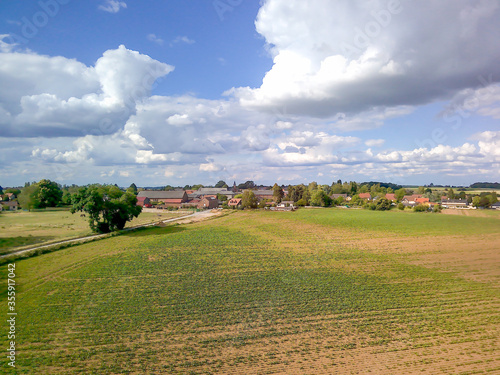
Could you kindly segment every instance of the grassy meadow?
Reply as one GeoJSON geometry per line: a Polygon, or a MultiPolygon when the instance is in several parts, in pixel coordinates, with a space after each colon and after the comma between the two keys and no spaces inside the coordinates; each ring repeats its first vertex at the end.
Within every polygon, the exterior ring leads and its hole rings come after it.
{"type": "MultiPolygon", "coordinates": [[[[92,234],[86,217],[82,217],[80,213],[71,214],[69,209],[49,209],[49,210],[5,212],[0,213],[0,255],[14,251],[24,247],[44,244],[72,238],[90,235],[92,234]]],[[[153,222],[160,219],[167,219],[184,215],[173,211],[159,211],[159,213],[144,212],[132,221],[127,223],[126,228],[129,227],[153,222]]]]}
{"type": "MultiPolygon", "coordinates": [[[[422,374],[491,374],[500,372],[500,297],[499,216],[477,217],[423,213],[328,209],[303,209],[296,212],[237,212],[204,222],[148,229],[69,248],[16,262],[17,358],[15,371],[9,371],[5,357],[0,366],[5,373],[30,374],[422,374]]],[[[7,347],[7,324],[4,318],[0,331],[0,347],[7,347]]],[[[6,292],[2,291],[0,302],[5,315],[7,311],[6,292]]],[[[1,280],[6,280],[7,264],[0,267],[1,280]]]]}

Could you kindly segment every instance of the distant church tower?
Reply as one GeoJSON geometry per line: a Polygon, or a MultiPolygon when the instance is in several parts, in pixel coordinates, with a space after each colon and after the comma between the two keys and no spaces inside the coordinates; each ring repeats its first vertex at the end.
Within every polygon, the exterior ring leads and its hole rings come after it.
{"type": "Polygon", "coordinates": [[[238,190],[237,185],[236,187],[236,183],[234,180],[232,190],[233,192],[237,192],[238,190]]]}

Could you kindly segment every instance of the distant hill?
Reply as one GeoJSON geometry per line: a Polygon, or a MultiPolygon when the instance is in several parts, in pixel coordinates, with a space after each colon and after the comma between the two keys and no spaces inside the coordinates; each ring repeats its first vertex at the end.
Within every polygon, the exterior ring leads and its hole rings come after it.
{"type": "Polygon", "coordinates": [[[500,183],[496,182],[495,183],[485,182],[477,182],[475,183],[470,185],[470,188],[485,189],[500,189],[500,183]]]}
{"type": "Polygon", "coordinates": [[[359,185],[369,185],[370,187],[374,185],[380,184],[381,187],[390,188],[394,189],[392,190],[397,190],[401,188],[402,188],[402,186],[397,184],[392,183],[378,182],[371,181],[369,182],[364,182],[359,185]]]}

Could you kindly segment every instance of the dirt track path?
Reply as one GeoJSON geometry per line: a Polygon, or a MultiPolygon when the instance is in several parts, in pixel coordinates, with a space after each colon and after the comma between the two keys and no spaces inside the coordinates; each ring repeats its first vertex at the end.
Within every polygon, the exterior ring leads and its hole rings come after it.
{"type": "MultiPolygon", "coordinates": [[[[5,254],[0,256],[0,259],[6,258],[14,255],[18,255],[37,250],[65,244],[80,243],[106,238],[110,236],[110,234],[98,234],[94,235],[86,236],[56,242],[44,245],[41,245],[23,249],[5,254]]],[[[122,232],[130,231],[135,229],[170,223],[176,221],[180,221],[180,223],[185,223],[203,220],[207,218],[219,215],[219,212],[207,211],[201,211],[188,215],[160,221],[147,224],[144,224],[128,228],[122,230],[122,232]]]]}

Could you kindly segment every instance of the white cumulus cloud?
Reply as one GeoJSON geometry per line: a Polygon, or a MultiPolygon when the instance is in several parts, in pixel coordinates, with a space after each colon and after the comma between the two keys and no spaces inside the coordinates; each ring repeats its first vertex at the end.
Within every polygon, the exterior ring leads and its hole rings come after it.
{"type": "Polygon", "coordinates": [[[106,51],[97,61],[94,67],[89,67],[75,60],[62,57],[51,57],[25,52],[0,53],[0,86],[11,88],[7,90],[0,90],[0,110],[4,123],[0,131],[0,136],[13,136],[34,137],[42,135],[46,137],[96,135],[110,134],[122,129],[130,115],[135,112],[137,102],[150,95],[151,88],[156,79],[166,75],[174,69],[172,66],[154,60],[148,56],[127,49],[122,44],[118,49],[106,51]]]}
{"type": "Polygon", "coordinates": [[[244,106],[269,111],[285,106],[290,113],[320,117],[328,117],[340,112],[352,114],[379,108],[420,105],[440,99],[450,99],[458,90],[480,87],[478,76],[491,74],[498,82],[500,72],[500,29],[495,26],[500,16],[500,5],[495,1],[451,0],[428,2],[423,6],[419,2],[400,0],[385,1],[343,0],[327,2],[320,0],[266,0],[260,10],[256,22],[256,30],[267,40],[274,59],[274,65],[264,78],[259,88],[236,88],[232,92],[244,106]]]}

